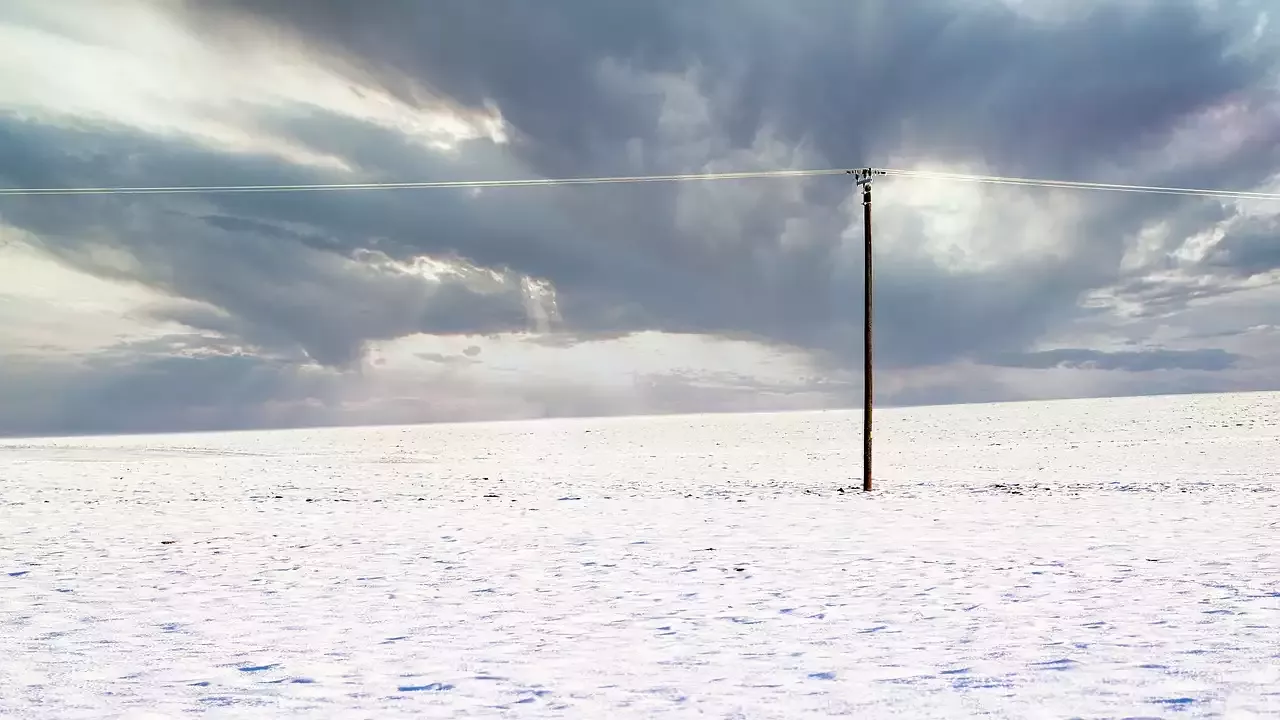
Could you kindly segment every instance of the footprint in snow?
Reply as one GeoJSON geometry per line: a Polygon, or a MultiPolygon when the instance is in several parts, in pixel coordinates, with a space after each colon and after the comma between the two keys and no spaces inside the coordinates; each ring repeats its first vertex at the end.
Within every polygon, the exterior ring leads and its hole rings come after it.
{"type": "Polygon", "coordinates": [[[1070,670],[1079,663],[1068,658],[1054,660],[1045,662],[1033,663],[1032,666],[1045,670],[1061,671],[1070,670]]]}
{"type": "Polygon", "coordinates": [[[454,689],[454,685],[446,683],[435,682],[423,685],[404,685],[398,686],[398,691],[402,692],[445,691],[454,689]]]}

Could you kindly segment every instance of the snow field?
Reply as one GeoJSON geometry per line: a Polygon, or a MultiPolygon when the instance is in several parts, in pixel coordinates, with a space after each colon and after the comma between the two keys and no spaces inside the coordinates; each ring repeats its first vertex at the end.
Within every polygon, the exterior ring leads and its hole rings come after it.
{"type": "Polygon", "coordinates": [[[877,436],[881,491],[837,493],[860,473],[857,413],[711,416],[0,442],[0,715],[31,718],[256,717],[970,717],[1272,717],[1280,715],[1280,396],[1263,394],[886,410],[877,436]]]}

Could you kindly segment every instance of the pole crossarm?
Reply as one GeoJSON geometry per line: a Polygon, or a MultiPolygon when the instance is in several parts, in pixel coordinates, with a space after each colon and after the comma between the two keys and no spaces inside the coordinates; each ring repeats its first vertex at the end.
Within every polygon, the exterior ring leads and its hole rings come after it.
{"type": "Polygon", "coordinates": [[[887,174],[886,170],[867,167],[867,168],[845,170],[847,174],[855,175],[855,186],[870,186],[875,176],[883,176],[887,174]]]}

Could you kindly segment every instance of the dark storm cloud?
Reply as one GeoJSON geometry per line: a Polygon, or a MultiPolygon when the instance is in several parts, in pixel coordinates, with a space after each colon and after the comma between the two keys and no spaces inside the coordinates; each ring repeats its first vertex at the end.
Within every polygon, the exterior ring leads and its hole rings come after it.
{"type": "MultiPolygon", "coordinates": [[[[471,140],[452,153],[433,153],[393,130],[310,108],[279,106],[256,111],[253,128],[347,163],[360,179],[416,180],[658,173],[763,167],[886,164],[890,158],[976,162],[1003,174],[1252,188],[1280,162],[1275,128],[1206,163],[1156,156],[1170,131],[1227,101],[1246,108],[1266,101],[1278,57],[1240,45],[1258,15],[1243,1],[1209,12],[1190,0],[1085,3],[1058,22],[1028,19],[996,1],[820,0],[482,0],[228,0],[184,5],[191,31],[222,52],[290,36],[309,49],[298,61],[327,63],[360,85],[380,85],[412,106],[427,108],[441,99],[476,110],[492,103],[509,123],[510,145],[471,140]]],[[[571,341],[650,329],[751,338],[808,348],[837,369],[857,367],[861,308],[860,249],[840,238],[856,213],[845,178],[809,180],[432,192],[249,194],[192,197],[0,198],[0,218],[37,234],[47,250],[80,269],[145,284],[175,298],[154,313],[278,356],[342,366],[358,358],[367,342],[417,333],[487,333],[526,328],[522,276],[552,282],[563,323],[548,340],[571,341]],[[475,271],[438,281],[403,274],[382,258],[409,263],[419,256],[458,260],[475,271]],[[124,261],[98,252],[105,244],[125,251],[124,261]]],[[[878,268],[877,321],[883,368],[940,365],[966,357],[1048,362],[1023,350],[1083,313],[1076,301],[1089,290],[1120,285],[1172,310],[1203,289],[1155,283],[1139,271],[1120,272],[1126,239],[1153,219],[1175,217],[1188,234],[1230,216],[1180,198],[1095,195],[1067,223],[1062,248],[973,271],[916,250],[932,232],[920,218],[899,218],[878,268]]],[[[261,155],[221,152],[109,125],[43,126],[28,117],[0,116],[0,183],[19,186],[288,184],[353,178],[261,155]]],[[[1027,230],[992,202],[974,227],[985,240],[1012,241],[1027,230]]],[[[1257,240],[1224,246],[1216,261],[1238,268],[1266,266],[1270,257],[1257,240]]],[[[1092,359],[1133,367],[1195,360],[1099,357],[1092,359]]]]}
{"type": "Polygon", "coordinates": [[[1280,268],[1280,220],[1276,217],[1250,218],[1229,229],[1222,240],[1217,244],[1205,263],[1210,268],[1245,277],[1269,272],[1280,268]]]}
{"type": "Polygon", "coordinates": [[[605,4],[589,0],[385,1],[373,5],[342,0],[234,0],[190,5],[205,28],[234,30],[263,21],[292,31],[354,63],[406,98],[423,85],[472,106],[492,99],[528,140],[535,157],[564,171],[615,166],[625,158],[625,140],[650,136],[660,108],[607,83],[599,64],[608,58],[640,70],[681,71],[695,64],[706,69],[707,85],[729,124],[727,143],[745,145],[766,120],[786,124],[789,138],[815,141],[827,157],[858,164],[874,149],[897,148],[905,138],[931,155],[949,151],[968,158],[976,147],[1004,169],[1087,169],[1097,158],[1133,150],[1139,134],[1158,133],[1183,114],[1263,78],[1265,67],[1226,53],[1257,15],[1231,18],[1232,3],[1213,16],[1182,0],[1158,3],[1086,3],[1059,23],[1032,22],[998,1],[906,3],[895,0],[801,0],[785,4],[756,0],[622,0],[605,4]]]}
{"type": "Polygon", "coordinates": [[[1007,367],[1042,369],[1056,368],[1087,369],[1132,372],[1145,372],[1157,370],[1188,370],[1219,371],[1233,368],[1242,357],[1219,349],[1181,350],[1160,349],[1133,351],[1102,351],[1079,348],[1063,348],[1053,350],[987,357],[989,364],[1007,367]]]}
{"type": "Polygon", "coordinates": [[[93,359],[88,367],[7,358],[6,372],[0,375],[0,436],[65,435],[214,430],[236,428],[311,424],[324,404],[333,399],[335,388],[325,377],[304,371],[296,364],[247,355],[174,355],[172,347],[123,346],[93,359]]]}
{"type": "MultiPolygon", "coordinates": [[[[1060,22],[1033,21],[996,2],[845,2],[810,0],[784,4],[746,0],[589,2],[582,0],[354,4],[340,0],[247,0],[191,6],[209,32],[236,39],[246,27],[285,29],[413,102],[423,87],[473,107],[494,103],[515,130],[514,156],[542,176],[684,171],[750,151],[763,127],[785,144],[808,148],[811,161],[856,165],[893,151],[921,158],[985,161],[1001,172],[1058,177],[1113,177],[1115,167],[1158,148],[1163,136],[1193,115],[1225,101],[1243,102],[1275,68],[1275,57],[1238,51],[1239,40],[1257,18],[1244,3],[1210,15],[1191,2],[1086,4],[1060,22]],[[684,73],[688,68],[707,104],[705,126],[670,129],[661,118],[672,101],[644,73],[684,73]],[[704,147],[682,156],[685,129],[704,147]]],[[[614,188],[555,194],[552,201],[579,229],[571,251],[552,260],[542,251],[557,235],[532,222],[519,259],[509,247],[480,262],[506,262],[555,282],[564,316],[578,330],[603,333],[644,328],[747,334],[849,356],[857,334],[858,277],[833,263],[847,218],[832,210],[848,191],[840,181],[817,181],[793,201],[775,186],[614,188]],[[681,192],[706,199],[693,224],[679,222],[681,192]],[[714,217],[731,218],[728,242],[706,242],[714,217]],[[604,245],[616,260],[563,264],[566,256],[581,258],[604,245]],[[784,247],[780,239],[788,223],[800,223],[803,242],[784,247]]],[[[1079,293],[1117,280],[1124,236],[1175,206],[1176,199],[1096,197],[1062,254],[980,276],[959,276],[938,259],[923,258],[905,267],[882,266],[880,320],[886,361],[902,365],[938,363],[984,350],[1020,348],[1073,314],[1079,293]]],[[[1274,168],[1275,143],[1259,142],[1222,162],[1161,172],[1160,183],[1215,182],[1246,188],[1274,168]]]]}
{"type": "Polygon", "coordinates": [[[1257,286],[1249,280],[1280,269],[1280,226],[1274,217],[1240,214],[1224,205],[1205,204],[1190,210],[1174,211],[1163,217],[1168,228],[1163,254],[1148,266],[1126,273],[1109,291],[1135,308],[1130,312],[1136,317],[1153,318],[1169,318],[1185,311],[1191,302],[1234,294],[1257,286]],[[1172,254],[1186,239],[1213,234],[1219,229],[1222,235],[1201,259],[1188,261],[1172,254]],[[1152,275],[1153,271],[1164,271],[1165,275],[1152,275]]]}
{"type": "MultiPolygon", "coordinates": [[[[459,334],[517,331],[528,328],[521,279],[502,270],[463,269],[435,280],[411,273],[370,253],[380,232],[431,237],[459,232],[445,202],[410,204],[410,213],[386,213],[388,198],[369,195],[327,212],[325,200],[310,199],[311,214],[292,217],[298,198],[278,199],[271,222],[229,211],[253,210],[262,200],[219,197],[212,200],[114,197],[0,198],[0,219],[35,233],[44,249],[72,266],[103,276],[143,283],[185,301],[156,311],[157,317],[236,336],[265,347],[301,347],[314,361],[339,366],[358,360],[367,341],[400,337],[414,333],[459,334]],[[127,253],[125,260],[100,253],[104,246],[127,253]]],[[[104,127],[94,132],[61,130],[0,116],[0,175],[21,185],[53,169],[63,178],[102,180],[94,167],[135,151],[136,174],[188,185],[192,176],[244,182],[255,168],[276,182],[295,182],[308,176],[262,160],[203,150],[184,143],[165,142],[104,127]],[[32,147],[43,148],[38,158],[29,152],[32,147]]],[[[448,243],[422,241],[417,254],[454,255],[448,243]]],[[[463,229],[483,234],[481,212],[463,229]]]]}

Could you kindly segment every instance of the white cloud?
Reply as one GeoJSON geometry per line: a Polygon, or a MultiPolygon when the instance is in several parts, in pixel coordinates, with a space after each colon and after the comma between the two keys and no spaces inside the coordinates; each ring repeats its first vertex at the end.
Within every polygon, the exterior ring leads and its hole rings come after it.
{"type": "Polygon", "coordinates": [[[91,121],[125,124],[150,133],[184,136],[223,150],[270,154],[294,163],[349,169],[340,158],[319,153],[258,125],[253,115],[265,109],[312,107],[395,130],[426,147],[447,152],[461,141],[483,137],[505,143],[506,128],[497,109],[465,110],[424,94],[422,107],[413,107],[376,87],[364,86],[331,64],[320,62],[280,36],[243,38],[233,46],[196,35],[164,3],[151,0],[115,0],[106,4],[95,0],[9,0],[0,15],[0,110],[55,122],[91,121]]]}
{"type": "Polygon", "coordinates": [[[107,348],[126,342],[154,337],[183,330],[180,325],[145,320],[141,311],[149,305],[163,300],[164,296],[140,285],[109,280],[69,268],[39,251],[22,232],[0,223],[0,329],[0,350],[5,354],[46,354],[84,353],[107,348]]]}
{"type": "Polygon", "coordinates": [[[369,365],[385,371],[410,372],[433,366],[437,360],[423,360],[423,355],[459,359],[454,371],[469,381],[561,385],[574,384],[601,389],[627,389],[656,377],[681,376],[693,382],[724,383],[727,378],[751,378],[765,386],[802,390],[811,384],[819,373],[807,354],[752,342],[697,335],[683,335],[649,332],[618,338],[561,345],[539,340],[536,335],[517,335],[436,337],[414,336],[380,344],[371,350],[369,365]]]}

